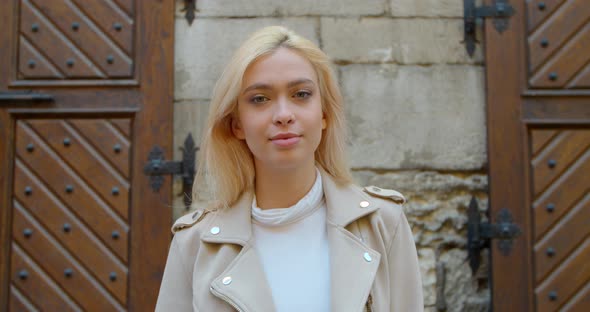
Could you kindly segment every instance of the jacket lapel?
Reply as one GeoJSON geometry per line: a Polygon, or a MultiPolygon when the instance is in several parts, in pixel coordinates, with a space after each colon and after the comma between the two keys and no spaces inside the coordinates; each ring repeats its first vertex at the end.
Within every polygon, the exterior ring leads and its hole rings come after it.
{"type": "Polygon", "coordinates": [[[361,233],[354,234],[348,231],[345,227],[356,220],[377,210],[378,208],[369,196],[353,185],[339,186],[332,180],[328,174],[321,169],[323,185],[327,208],[327,225],[331,262],[331,301],[332,311],[361,311],[364,307],[374,281],[381,257],[380,253],[370,248],[359,237],[361,233]]]}
{"type": "Polygon", "coordinates": [[[211,282],[211,291],[218,297],[226,301],[240,311],[255,311],[270,312],[275,310],[272,299],[272,294],[267,282],[258,254],[252,246],[251,207],[253,197],[251,192],[245,192],[237,202],[231,208],[218,211],[211,223],[211,228],[217,227],[220,231],[210,231],[203,235],[202,240],[209,243],[234,244],[242,246],[241,251],[223,272],[211,282]]]}

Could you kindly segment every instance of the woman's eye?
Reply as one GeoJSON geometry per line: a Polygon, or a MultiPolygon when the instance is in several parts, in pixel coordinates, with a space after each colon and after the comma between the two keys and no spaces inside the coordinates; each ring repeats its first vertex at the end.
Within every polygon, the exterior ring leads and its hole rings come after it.
{"type": "Polygon", "coordinates": [[[264,96],[260,95],[259,95],[252,97],[250,100],[251,102],[256,103],[262,103],[268,100],[268,98],[264,96]]]}
{"type": "Polygon", "coordinates": [[[305,99],[311,96],[311,92],[307,91],[299,91],[295,93],[295,97],[303,99],[305,99]]]}

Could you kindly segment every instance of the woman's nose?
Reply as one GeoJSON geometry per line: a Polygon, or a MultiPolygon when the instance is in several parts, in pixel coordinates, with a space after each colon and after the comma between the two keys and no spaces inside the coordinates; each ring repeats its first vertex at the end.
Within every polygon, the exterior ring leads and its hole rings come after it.
{"type": "Polygon", "coordinates": [[[290,107],[290,102],[286,99],[279,99],[276,105],[276,109],[273,118],[273,122],[276,124],[281,125],[285,125],[293,123],[295,121],[295,117],[290,107]]]}

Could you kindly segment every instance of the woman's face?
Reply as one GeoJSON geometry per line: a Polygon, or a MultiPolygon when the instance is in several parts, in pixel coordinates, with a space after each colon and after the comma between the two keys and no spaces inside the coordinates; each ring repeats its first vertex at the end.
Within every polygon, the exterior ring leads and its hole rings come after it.
{"type": "Polygon", "coordinates": [[[245,72],[242,82],[242,88],[238,97],[238,115],[232,122],[232,131],[237,138],[245,141],[253,155],[257,169],[261,166],[268,170],[302,168],[306,166],[313,166],[315,162],[314,153],[320,143],[322,131],[326,126],[322,111],[318,80],[312,64],[303,57],[288,48],[280,48],[270,54],[263,56],[251,64],[245,72]]]}

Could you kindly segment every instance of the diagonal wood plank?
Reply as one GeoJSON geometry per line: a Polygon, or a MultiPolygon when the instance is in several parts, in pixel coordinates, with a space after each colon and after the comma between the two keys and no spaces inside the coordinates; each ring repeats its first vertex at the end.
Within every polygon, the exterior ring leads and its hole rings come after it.
{"type": "Polygon", "coordinates": [[[571,85],[571,81],[575,78],[580,69],[590,60],[590,53],[579,53],[579,51],[590,51],[590,22],[589,22],[580,30],[558,51],[549,59],[547,63],[543,66],[531,77],[530,82],[531,86],[543,88],[546,87],[557,87],[562,88],[569,84],[572,87],[576,87],[576,85],[571,85]],[[555,73],[557,78],[553,80],[549,78],[551,73],[555,73]]]}
{"type": "Polygon", "coordinates": [[[76,261],[74,257],[61,247],[57,241],[48,233],[44,229],[36,220],[26,213],[23,208],[16,204],[13,211],[13,236],[18,244],[36,263],[40,263],[49,276],[71,297],[85,310],[94,309],[100,311],[124,311],[123,307],[76,261]],[[31,229],[35,234],[27,238],[22,234],[27,229],[31,229]]]}
{"type": "MultiPolygon", "coordinates": [[[[18,159],[15,168],[15,198],[27,211],[44,225],[48,232],[58,239],[69,252],[75,255],[88,271],[122,303],[126,303],[127,289],[127,268],[92,232],[89,228],[72,213],[43,185],[24,166],[18,159]],[[32,192],[28,195],[23,192],[28,186],[32,192]],[[115,280],[110,279],[111,273],[115,274],[115,280]],[[63,230],[67,224],[68,230],[63,230]]],[[[112,238],[107,244],[113,241],[112,238]]]]}
{"type": "Polygon", "coordinates": [[[543,21],[554,13],[556,9],[563,4],[567,0],[527,0],[528,26],[527,28],[529,33],[535,30],[536,27],[543,21]]]}
{"type": "MultiPolygon", "coordinates": [[[[12,270],[11,274],[12,278],[11,296],[20,297],[24,297],[19,290],[19,289],[29,297],[32,302],[28,303],[41,308],[45,311],[82,311],[76,302],[69,297],[60,286],[53,281],[38,264],[29,257],[19,245],[13,242],[12,245],[11,266],[12,270]],[[21,272],[27,274],[26,278],[18,277],[21,272]]],[[[29,301],[29,298],[22,298],[21,300],[29,301]]]]}
{"type": "Polygon", "coordinates": [[[47,17],[47,19],[52,21],[56,28],[90,58],[97,67],[98,67],[110,77],[131,77],[132,73],[132,61],[130,57],[99,30],[93,22],[80,13],[78,9],[69,1],[55,1],[51,2],[36,0],[27,0],[34,4],[41,14],[47,17]],[[75,22],[78,26],[77,30],[72,28],[75,22]],[[113,61],[108,61],[110,57],[113,61]]]}
{"type": "Polygon", "coordinates": [[[102,119],[71,119],[66,121],[82,135],[85,140],[89,141],[103,157],[116,167],[119,172],[127,179],[129,179],[129,165],[130,161],[129,154],[130,145],[128,140],[110,123],[106,120],[102,119]]]}
{"type": "Polygon", "coordinates": [[[574,77],[568,84],[567,87],[570,88],[590,88],[590,63],[589,63],[576,75],[578,76],[574,77]]]}
{"type": "Polygon", "coordinates": [[[21,4],[21,15],[20,32],[27,38],[29,42],[34,43],[35,47],[48,57],[57,68],[69,78],[99,78],[106,77],[85,55],[77,50],[75,46],[66,38],[44,17],[36,12],[27,0],[23,0],[21,4]],[[73,62],[71,66],[67,62],[73,62]],[[34,28],[35,24],[38,27],[34,28]]]}
{"type": "Polygon", "coordinates": [[[535,256],[535,276],[537,282],[541,282],[547,275],[552,270],[562,262],[572,251],[577,246],[590,235],[590,194],[586,194],[585,198],[579,203],[574,206],[546,235],[542,240],[535,244],[534,250],[535,256]]]}
{"type": "Polygon", "coordinates": [[[111,247],[125,264],[128,260],[128,248],[127,244],[129,227],[119,215],[110,209],[106,203],[97,195],[62,162],[38,136],[20,120],[17,124],[16,143],[16,154],[31,171],[37,176],[44,180],[44,183],[53,194],[68,206],[70,210],[82,219],[86,225],[92,228],[100,239],[111,247]],[[113,230],[118,232],[118,239],[112,240],[113,230]],[[27,147],[30,143],[35,148],[28,151],[27,147]]]}
{"type": "Polygon", "coordinates": [[[541,25],[528,37],[529,49],[529,59],[531,72],[536,72],[541,65],[555,52],[560,49],[587,21],[590,14],[590,7],[586,0],[569,0],[564,3],[541,25]],[[544,39],[548,40],[549,44],[544,48],[541,43],[544,39]]]}
{"type": "Polygon", "coordinates": [[[130,119],[123,119],[117,118],[119,119],[110,119],[109,122],[114,125],[116,129],[117,129],[129,140],[131,136],[131,123],[130,119]]]}
{"type": "Polygon", "coordinates": [[[577,290],[581,288],[587,282],[590,277],[590,239],[586,239],[584,242],[569,258],[542,283],[536,288],[535,292],[537,304],[537,311],[541,312],[550,311],[557,311],[557,309],[567,302],[569,298],[575,294],[577,290]],[[550,295],[550,291],[555,295],[555,300],[550,295]]]}
{"type": "Polygon", "coordinates": [[[24,296],[14,285],[10,285],[10,296],[8,306],[9,306],[8,311],[18,311],[37,312],[40,310],[32,304],[26,296],[24,296]]]}
{"type": "Polygon", "coordinates": [[[559,131],[551,129],[534,129],[531,133],[531,142],[532,156],[536,156],[554,137],[560,133],[559,131]]]}
{"type": "Polygon", "coordinates": [[[20,42],[19,49],[19,71],[23,76],[25,78],[37,78],[60,79],[64,77],[54,65],[53,65],[40,53],[36,49],[24,36],[20,36],[19,41],[20,42]]]}
{"type": "Polygon", "coordinates": [[[575,160],[590,147],[590,130],[575,130],[570,131],[564,131],[549,144],[545,150],[532,160],[533,171],[534,195],[537,196],[543,191],[568,168],[571,164],[575,160]]]}
{"type": "Polygon", "coordinates": [[[590,280],[562,309],[562,311],[567,312],[587,312],[588,307],[590,307],[590,280]]]}
{"type": "Polygon", "coordinates": [[[550,228],[556,222],[568,211],[572,205],[588,193],[590,189],[590,175],[586,174],[590,171],[590,152],[587,152],[573,165],[566,171],[566,173],[550,186],[545,193],[536,200],[533,204],[534,226],[534,237],[538,241],[550,228]]]}
{"type": "Polygon", "coordinates": [[[107,2],[112,3],[112,5],[116,5],[123,9],[130,17],[134,15],[135,9],[135,5],[134,0],[104,0],[107,2]]]}
{"type": "Polygon", "coordinates": [[[116,211],[126,220],[128,220],[129,188],[129,182],[123,177],[89,144],[72,128],[62,120],[46,119],[42,119],[34,120],[30,119],[25,122],[47,142],[60,157],[66,161],[71,168],[75,170],[78,176],[87,177],[85,181],[96,192],[116,211]]]}
{"type": "Polygon", "coordinates": [[[128,17],[123,11],[104,0],[72,0],[80,11],[84,13],[86,17],[90,19],[99,27],[101,31],[117,44],[128,55],[132,55],[133,49],[133,20],[128,17]]]}

